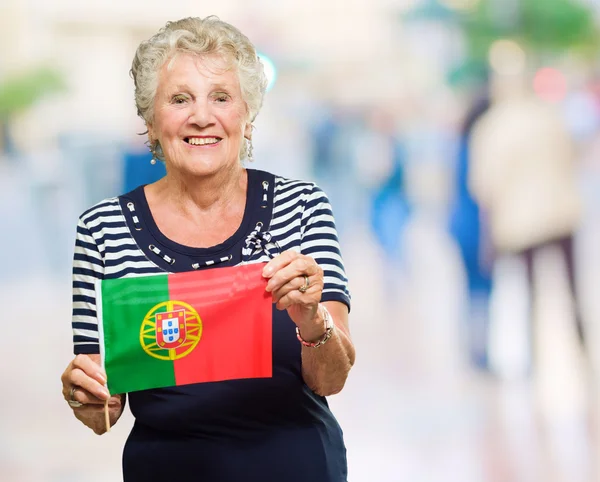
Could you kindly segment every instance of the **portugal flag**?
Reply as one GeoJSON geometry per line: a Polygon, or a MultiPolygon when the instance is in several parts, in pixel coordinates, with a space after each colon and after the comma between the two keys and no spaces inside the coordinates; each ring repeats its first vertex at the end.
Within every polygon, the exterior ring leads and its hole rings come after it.
{"type": "Polygon", "coordinates": [[[263,264],[251,264],[236,267],[214,268],[196,272],[142,276],[99,281],[96,288],[101,352],[111,394],[196,383],[251,378],[267,378],[272,376],[272,297],[265,290],[267,280],[262,277],[263,264]]]}

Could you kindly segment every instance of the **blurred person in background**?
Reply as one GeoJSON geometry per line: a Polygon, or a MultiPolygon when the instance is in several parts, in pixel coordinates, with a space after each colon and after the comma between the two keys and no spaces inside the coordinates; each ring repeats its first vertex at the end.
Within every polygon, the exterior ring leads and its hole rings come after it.
{"type": "Polygon", "coordinates": [[[151,153],[146,149],[140,149],[133,146],[129,146],[123,153],[123,166],[124,170],[123,174],[124,192],[128,192],[143,184],[150,184],[157,181],[166,175],[164,163],[160,162],[156,162],[151,153]]]}
{"type": "Polygon", "coordinates": [[[353,142],[357,137],[360,130],[355,114],[349,110],[334,104],[315,111],[311,120],[310,135],[312,146],[312,157],[311,170],[318,182],[328,192],[329,198],[336,209],[336,225],[341,237],[350,228],[356,219],[357,211],[361,207],[356,170],[357,161],[353,142]]]}
{"type": "Polygon", "coordinates": [[[384,272],[386,293],[393,300],[400,292],[401,288],[399,280],[406,269],[403,257],[404,253],[403,236],[410,214],[410,207],[406,192],[406,181],[405,168],[407,160],[406,146],[397,132],[395,115],[383,106],[370,109],[367,113],[361,133],[356,142],[356,149],[359,159],[370,159],[369,162],[358,163],[358,180],[367,192],[366,200],[370,205],[369,217],[371,230],[382,251],[382,258],[385,263],[384,272]]]}
{"type": "Polygon", "coordinates": [[[261,107],[266,84],[263,68],[252,43],[234,27],[213,17],[172,21],[138,48],[132,66],[137,110],[147,125],[149,144],[154,157],[165,161],[167,176],[152,184],[138,187],[127,194],[98,203],[81,215],[77,229],[73,276],[73,328],[75,357],[62,375],[63,395],[80,421],[100,435],[105,431],[103,412],[104,400],[109,400],[111,425],[117,422],[123,410],[127,394],[110,395],[105,388],[106,376],[100,365],[94,281],[140,274],[190,271],[218,265],[222,267],[265,262],[266,289],[273,296],[273,378],[234,380],[139,391],[127,395],[135,422],[123,452],[124,482],[166,480],[341,482],[347,480],[346,452],[341,430],[324,397],[341,391],[354,360],[354,349],[348,331],[349,292],[331,208],[325,193],[313,183],[286,179],[270,173],[243,168],[242,159],[252,160],[252,124],[261,107]]]}
{"type": "MultiPolygon", "coordinates": [[[[577,186],[574,149],[573,142],[558,109],[530,93],[523,75],[497,74],[492,86],[492,106],[475,124],[471,140],[472,166],[469,175],[469,187],[474,197],[481,206],[483,219],[489,225],[491,249],[498,254],[518,254],[526,264],[530,294],[534,292],[534,262],[543,248],[553,246],[559,249],[566,266],[570,293],[574,300],[576,328],[580,341],[584,340],[583,327],[575,286],[573,238],[580,223],[581,201],[577,186]]],[[[535,341],[532,335],[530,347],[534,354],[535,341]]],[[[530,333],[537,332],[533,324],[530,333]]],[[[536,322],[530,313],[531,323],[536,322]]]]}
{"type": "Polygon", "coordinates": [[[487,341],[489,329],[489,305],[491,290],[491,261],[489,257],[488,244],[485,240],[490,236],[486,231],[487,226],[481,223],[480,207],[471,194],[468,185],[469,174],[471,166],[471,151],[470,147],[472,131],[476,123],[489,108],[490,104],[488,92],[475,100],[466,115],[459,136],[458,153],[456,163],[454,197],[450,210],[449,229],[457,243],[463,263],[467,280],[469,310],[467,322],[467,342],[470,359],[474,366],[484,370],[488,369],[488,346],[487,341]]]}

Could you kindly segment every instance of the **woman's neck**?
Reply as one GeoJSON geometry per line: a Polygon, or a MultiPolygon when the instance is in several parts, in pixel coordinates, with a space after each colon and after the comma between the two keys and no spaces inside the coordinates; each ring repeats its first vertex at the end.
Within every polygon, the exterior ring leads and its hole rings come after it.
{"type": "Polygon", "coordinates": [[[167,172],[166,176],[152,186],[151,193],[155,203],[165,203],[182,214],[194,217],[198,215],[202,216],[216,211],[220,211],[245,200],[247,185],[247,171],[239,164],[210,176],[196,177],[186,176],[178,172],[167,172]]]}
{"type": "Polygon", "coordinates": [[[248,185],[248,175],[246,170],[239,164],[232,169],[201,178],[192,178],[168,172],[166,177],[157,182],[145,187],[145,194],[154,220],[159,230],[168,238],[180,244],[193,247],[209,247],[221,243],[230,237],[239,227],[244,215],[248,185]]]}

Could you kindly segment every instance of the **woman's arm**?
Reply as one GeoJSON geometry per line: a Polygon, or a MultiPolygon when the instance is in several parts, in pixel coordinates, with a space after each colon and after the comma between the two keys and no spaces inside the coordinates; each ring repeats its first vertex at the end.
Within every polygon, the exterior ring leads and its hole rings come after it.
{"type": "MultiPolygon", "coordinates": [[[[348,307],[342,303],[332,301],[322,303],[329,313],[335,326],[329,339],[325,344],[315,348],[302,346],[302,371],[305,382],[314,392],[322,396],[329,396],[340,392],[344,386],[350,370],[355,360],[355,350],[349,334],[348,317],[348,307]]],[[[316,324],[321,326],[321,333],[315,333],[314,338],[305,341],[318,341],[325,331],[325,324],[322,309],[318,309],[316,324]]]]}
{"type": "Polygon", "coordinates": [[[305,382],[314,391],[323,397],[341,392],[355,359],[355,350],[350,337],[348,319],[350,296],[331,205],[326,195],[320,188],[313,184],[310,190],[302,192],[300,196],[303,204],[300,253],[293,250],[286,251],[269,262],[263,273],[269,280],[266,290],[271,292],[278,309],[286,309],[299,330],[300,338],[306,342],[319,342],[327,331],[324,316],[327,310],[335,326],[331,335],[323,345],[302,347],[302,371],[305,382]]]}
{"type": "Polygon", "coordinates": [[[325,313],[324,308],[329,312],[335,326],[329,339],[323,344],[316,347],[302,346],[302,367],[303,377],[308,386],[319,395],[326,396],[341,392],[355,358],[355,351],[349,335],[348,322],[348,309],[343,303],[332,301],[320,303],[323,294],[324,278],[323,270],[312,257],[288,250],[270,261],[264,268],[263,275],[268,278],[267,291],[272,293],[273,301],[280,310],[286,309],[299,331],[300,337],[306,342],[318,342],[326,333],[325,313]],[[304,288],[308,279],[308,288],[304,288]]]}
{"type": "Polygon", "coordinates": [[[111,398],[105,387],[107,377],[101,367],[98,338],[95,282],[104,277],[104,260],[92,231],[88,226],[84,215],[80,218],[77,226],[73,265],[73,305],[72,322],[74,347],[76,356],[69,364],[61,377],[63,398],[69,402],[76,418],[99,434],[106,432],[104,409],[105,400],[108,400],[111,426],[118,420],[125,404],[125,395],[116,395],[111,398]]]}

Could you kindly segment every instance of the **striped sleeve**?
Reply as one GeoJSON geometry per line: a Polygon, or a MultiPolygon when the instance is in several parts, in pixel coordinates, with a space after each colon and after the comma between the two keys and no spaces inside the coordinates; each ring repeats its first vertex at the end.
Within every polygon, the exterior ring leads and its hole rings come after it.
{"type": "Polygon", "coordinates": [[[340,247],[333,214],[331,206],[326,194],[317,186],[312,183],[312,189],[307,198],[302,215],[301,226],[302,235],[301,252],[314,258],[324,272],[324,287],[321,301],[339,301],[346,304],[350,310],[350,295],[347,278],[341,254],[340,247]]]}
{"type": "Polygon", "coordinates": [[[82,216],[79,220],[77,227],[73,265],[73,283],[72,287],[73,297],[72,325],[74,349],[74,354],[99,354],[98,325],[96,308],[95,281],[104,277],[104,263],[95,239],[82,216]]]}

